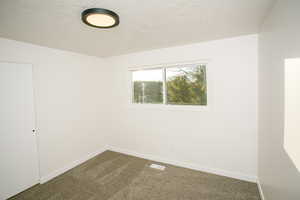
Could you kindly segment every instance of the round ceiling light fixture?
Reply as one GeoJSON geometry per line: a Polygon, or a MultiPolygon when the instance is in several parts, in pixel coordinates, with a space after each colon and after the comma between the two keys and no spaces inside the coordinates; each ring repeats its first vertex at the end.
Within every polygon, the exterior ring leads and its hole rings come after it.
{"type": "Polygon", "coordinates": [[[119,23],[119,16],[114,12],[106,9],[100,8],[92,8],[83,11],[81,17],[82,15],[82,21],[86,24],[93,27],[100,28],[111,28],[117,26],[119,23]]]}

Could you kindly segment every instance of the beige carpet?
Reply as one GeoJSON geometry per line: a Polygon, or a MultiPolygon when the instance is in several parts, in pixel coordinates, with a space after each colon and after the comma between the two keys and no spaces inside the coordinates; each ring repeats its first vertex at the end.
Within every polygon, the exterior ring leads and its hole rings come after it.
{"type": "Polygon", "coordinates": [[[107,151],[101,154],[77,167],[54,179],[42,185],[38,185],[23,192],[12,198],[14,200],[111,200],[260,200],[256,184],[229,178],[178,167],[167,165],[165,171],[149,168],[151,161],[110,151],[107,151]]]}

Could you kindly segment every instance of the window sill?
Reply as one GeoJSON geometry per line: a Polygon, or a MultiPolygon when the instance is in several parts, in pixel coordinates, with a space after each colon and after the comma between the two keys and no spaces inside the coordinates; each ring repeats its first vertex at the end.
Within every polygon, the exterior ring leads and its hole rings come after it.
{"type": "Polygon", "coordinates": [[[130,109],[146,109],[161,110],[178,111],[208,111],[209,109],[210,108],[206,105],[207,106],[202,105],[198,106],[190,105],[173,105],[155,104],[136,104],[130,103],[129,106],[130,109]]]}

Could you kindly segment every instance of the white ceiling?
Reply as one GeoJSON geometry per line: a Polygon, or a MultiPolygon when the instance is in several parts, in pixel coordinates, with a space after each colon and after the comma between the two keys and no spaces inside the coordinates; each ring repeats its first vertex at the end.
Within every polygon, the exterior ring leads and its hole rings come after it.
{"type": "Polygon", "coordinates": [[[130,53],[133,52],[158,48],[167,47],[240,35],[257,33],[260,25],[264,17],[273,4],[274,0],[47,0],[0,0],[0,37],[4,37],[40,45],[77,52],[85,54],[103,57],[130,53]],[[82,23],[81,18],[81,13],[85,8],[97,7],[110,9],[118,13],[120,17],[120,25],[112,29],[106,30],[89,27],[82,23]]]}

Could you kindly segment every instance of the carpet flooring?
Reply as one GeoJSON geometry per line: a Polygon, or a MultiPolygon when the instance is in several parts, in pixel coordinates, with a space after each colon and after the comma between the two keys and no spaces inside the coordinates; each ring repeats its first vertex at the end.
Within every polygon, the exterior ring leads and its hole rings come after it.
{"type": "Polygon", "coordinates": [[[188,169],[165,164],[166,170],[162,171],[148,167],[153,163],[158,163],[147,160],[110,151],[106,151],[67,172],[44,184],[39,184],[11,198],[10,200],[260,200],[257,184],[211,174],[188,169]]]}

